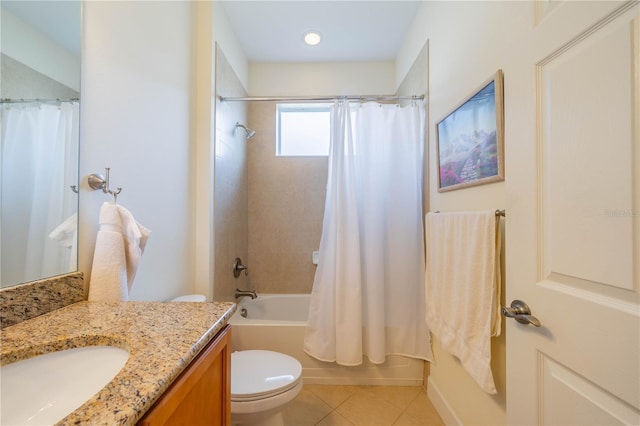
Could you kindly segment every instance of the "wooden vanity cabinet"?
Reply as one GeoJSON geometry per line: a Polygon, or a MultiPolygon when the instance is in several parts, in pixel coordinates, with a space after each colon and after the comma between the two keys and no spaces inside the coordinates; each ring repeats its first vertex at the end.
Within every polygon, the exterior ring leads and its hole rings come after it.
{"type": "Polygon", "coordinates": [[[202,350],[143,417],[138,423],[139,426],[175,425],[200,425],[225,426],[230,424],[230,394],[231,328],[227,324],[202,350]]]}

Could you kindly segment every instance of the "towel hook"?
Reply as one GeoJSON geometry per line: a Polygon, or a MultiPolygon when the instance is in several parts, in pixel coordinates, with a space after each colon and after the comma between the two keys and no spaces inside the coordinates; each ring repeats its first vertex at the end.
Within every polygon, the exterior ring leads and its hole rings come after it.
{"type": "Polygon", "coordinates": [[[122,187],[118,187],[115,191],[110,189],[109,185],[110,173],[110,168],[106,166],[105,170],[106,178],[101,175],[97,174],[91,174],[88,178],[88,182],[90,187],[95,190],[102,189],[103,193],[112,195],[115,204],[117,200],[117,195],[122,191],[122,187]]]}

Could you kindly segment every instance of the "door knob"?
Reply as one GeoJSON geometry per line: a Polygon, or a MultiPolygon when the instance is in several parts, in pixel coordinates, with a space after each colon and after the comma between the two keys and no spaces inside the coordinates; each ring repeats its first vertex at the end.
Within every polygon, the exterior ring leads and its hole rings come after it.
{"type": "Polygon", "coordinates": [[[526,303],[519,300],[515,300],[511,303],[511,307],[502,307],[501,311],[503,316],[516,319],[519,323],[524,324],[530,324],[540,328],[541,324],[540,321],[535,317],[531,315],[530,309],[526,303]]]}

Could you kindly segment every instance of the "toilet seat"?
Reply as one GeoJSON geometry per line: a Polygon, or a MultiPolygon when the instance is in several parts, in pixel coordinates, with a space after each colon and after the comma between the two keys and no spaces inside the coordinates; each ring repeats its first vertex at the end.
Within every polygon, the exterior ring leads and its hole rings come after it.
{"type": "Polygon", "coordinates": [[[262,350],[248,350],[231,353],[231,402],[242,402],[256,401],[272,397],[290,390],[298,386],[301,379],[302,368],[299,362],[293,357],[277,352],[262,350]]]}

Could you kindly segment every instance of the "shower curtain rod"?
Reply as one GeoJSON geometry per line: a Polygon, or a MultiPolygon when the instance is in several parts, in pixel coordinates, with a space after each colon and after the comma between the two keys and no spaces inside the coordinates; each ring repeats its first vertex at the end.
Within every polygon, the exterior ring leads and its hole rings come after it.
{"type": "Polygon", "coordinates": [[[71,102],[75,102],[79,101],[79,98],[59,99],[17,99],[3,98],[5,99],[0,99],[0,103],[4,104],[7,103],[54,103],[71,102]]]}
{"type": "Polygon", "coordinates": [[[218,98],[221,102],[230,101],[241,101],[258,102],[262,101],[275,102],[316,102],[340,100],[353,100],[362,102],[371,101],[388,101],[392,102],[397,101],[411,101],[422,100],[426,97],[423,95],[401,96],[389,96],[385,95],[381,96],[361,96],[357,95],[339,96],[321,96],[299,97],[228,97],[218,96],[218,98]]]}

